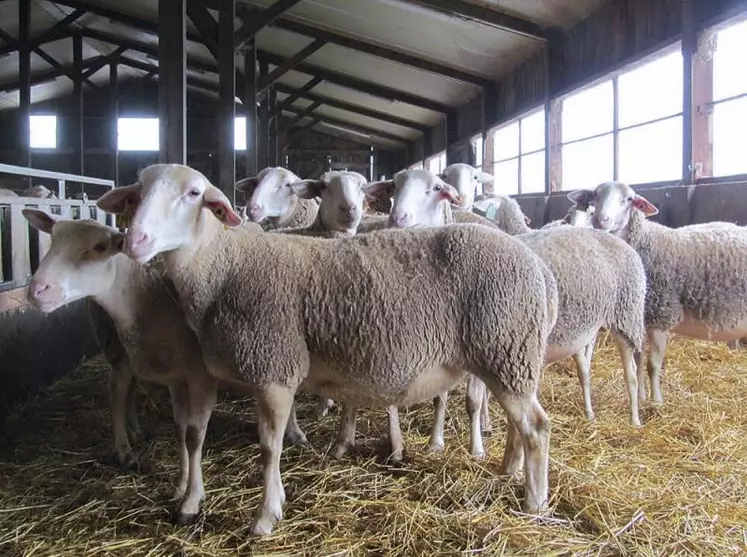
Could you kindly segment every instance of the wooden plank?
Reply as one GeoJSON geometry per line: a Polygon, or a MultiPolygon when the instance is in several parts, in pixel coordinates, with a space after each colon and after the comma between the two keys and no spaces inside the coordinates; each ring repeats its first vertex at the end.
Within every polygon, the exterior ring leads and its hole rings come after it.
{"type": "Polygon", "coordinates": [[[29,225],[22,213],[24,206],[23,204],[12,204],[10,207],[11,231],[12,249],[11,257],[12,261],[12,280],[14,284],[21,286],[27,282],[31,274],[29,240],[29,225]]]}

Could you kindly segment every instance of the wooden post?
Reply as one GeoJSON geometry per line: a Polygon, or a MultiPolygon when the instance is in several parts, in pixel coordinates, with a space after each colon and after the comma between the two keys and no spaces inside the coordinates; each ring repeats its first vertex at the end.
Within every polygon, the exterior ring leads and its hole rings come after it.
{"type": "Polygon", "coordinates": [[[219,187],[233,202],[234,198],[235,170],[235,141],[234,143],[236,81],[234,20],[236,12],[235,0],[222,0],[220,6],[218,27],[219,41],[218,47],[219,53],[219,97],[220,105],[219,116],[220,120],[219,127],[220,131],[219,142],[219,187]]]}
{"type": "Polygon", "coordinates": [[[186,15],[185,0],[159,0],[159,91],[159,141],[160,145],[159,160],[164,163],[186,164],[186,25],[185,21],[186,15]]]}

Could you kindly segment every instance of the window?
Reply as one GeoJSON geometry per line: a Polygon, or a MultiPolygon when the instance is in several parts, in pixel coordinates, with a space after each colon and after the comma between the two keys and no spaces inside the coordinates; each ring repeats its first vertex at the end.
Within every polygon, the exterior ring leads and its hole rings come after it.
{"type": "Polygon", "coordinates": [[[246,117],[235,117],[234,124],[234,151],[242,151],[246,150],[246,117]]]}
{"type": "Polygon", "coordinates": [[[30,130],[29,145],[32,148],[47,149],[57,149],[57,118],[53,115],[31,115],[29,118],[29,126],[30,130]]]}
{"type": "Polygon", "coordinates": [[[676,180],[682,177],[682,109],[683,59],[678,45],[676,49],[592,87],[564,99],[562,106],[562,189],[592,188],[602,182],[616,179],[632,184],[676,180]],[[617,102],[617,121],[615,121],[615,102],[617,102]]]}
{"type": "Polygon", "coordinates": [[[484,154],[483,150],[484,148],[484,144],[482,134],[473,137],[470,141],[470,145],[474,153],[474,164],[475,168],[482,168],[483,164],[484,154]]]}
{"type": "Polygon", "coordinates": [[[416,163],[407,168],[410,170],[421,170],[425,167],[424,166],[422,161],[420,161],[416,163]]]}
{"type": "Polygon", "coordinates": [[[159,151],[159,123],[158,118],[132,118],[124,117],[118,119],[117,134],[118,132],[118,151],[159,151]]]}
{"type": "Polygon", "coordinates": [[[427,170],[435,174],[439,174],[445,169],[446,165],[446,152],[444,151],[426,160],[426,166],[427,170]]]}
{"type": "Polygon", "coordinates": [[[543,108],[498,129],[492,132],[492,170],[496,192],[508,195],[522,193],[545,193],[545,110],[543,108]]]}
{"type": "Polygon", "coordinates": [[[747,173],[747,159],[744,148],[747,125],[747,74],[744,70],[744,54],[747,47],[747,21],[743,21],[725,28],[716,34],[716,50],[713,57],[713,111],[712,118],[713,176],[724,176],[747,173]]]}

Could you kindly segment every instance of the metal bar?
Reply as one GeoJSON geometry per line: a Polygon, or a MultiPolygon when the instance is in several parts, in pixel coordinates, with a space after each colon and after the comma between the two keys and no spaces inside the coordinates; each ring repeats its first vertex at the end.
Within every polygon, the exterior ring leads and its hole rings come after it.
{"type": "Polygon", "coordinates": [[[31,41],[33,46],[39,46],[43,44],[53,37],[59,32],[65,29],[87,12],[85,9],[80,8],[75,10],[56,23],[50,28],[43,32],[31,41]]]}
{"type": "Polygon", "coordinates": [[[463,0],[404,0],[409,3],[422,5],[432,10],[452,16],[458,19],[464,19],[473,21],[528,38],[541,41],[546,39],[545,31],[542,27],[527,20],[493,9],[476,5],[463,0]]]}
{"type": "Polygon", "coordinates": [[[19,146],[18,163],[25,166],[31,166],[30,133],[30,119],[31,87],[29,33],[30,35],[30,2],[19,2],[18,8],[19,14],[18,40],[19,48],[19,78],[18,82],[19,96],[19,146]]]}
{"type": "Polygon", "coordinates": [[[185,0],[159,0],[159,18],[158,22],[159,32],[158,59],[164,63],[159,65],[159,111],[160,145],[159,160],[164,163],[186,164],[186,17],[185,0]]]}
{"type": "Polygon", "coordinates": [[[112,177],[115,183],[119,182],[118,133],[118,124],[119,106],[118,101],[119,97],[118,76],[118,66],[116,61],[110,62],[109,75],[109,102],[110,124],[110,145],[112,157],[111,160],[111,167],[112,177]]]}
{"type": "Polygon", "coordinates": [[[73,137],[73,167],[78,174],[84,174],[84,164],[83,141],[84,132],[83,119],[84,118],[83,97],[82,62],[83,64],[82,43],[82,38],[80,34],[76,34],[73,38],[73,61],[75,69],[73,76],[72,115],[72,119],[74,132],[73,137]]]}
{"type": "Polygon", "coordinates": [[[483,87],[493,83],[490,79],[439,63],[428,60],[376,44],[324,30],[291,20],[284,16],[272,23],[272,27],[281,29],[368,54],[409,66],[434,74],[483,87]]]}
{"type": "Polygon", "coordinates": [[[31,177],[36,178],[42,178],[56,180],[62,180],[95,185],[114,187],[114,182],[110,180],[91,177],[73,174],[56,172],[14,165],[4,164],[0,163],[0,173],[31,177]]]}
{"type": "Polygon", "coordinates": [[[683,184],[694,184],[693,134],[693,59],[697,52],[697,27],[694,4],[693,0],[683,0],[681,7],[682,31],[682,39],[681,43],[683,58],[683,118],[682,123],[683,127],[682,134],[682,174],[683,184]]]}
{"type": "Polygon", "coordinates": [[[262,80],[258,86],[258,93],[262,93],[284,75],[310,56],[318,51],[326,44],[326,40],[317,39],[299,51],[291,57],[286,59],[284,63],[277,67],[262,80]]]}
{"type": "Polygon", "coordinates": [[[286,108],[292,105],[297,100],[306,94],[325,80],[319,77],[314,77],[305,84],[299,89],[290,91],[290,88],[286,88],[285,86],[279,86],[279,90],[288,93],[290,96],[283,100],[275,109],[275,114],[279,114],[286,108]]]}
{"type": "Polygon", "coordinates": [[[124,46],[119,46],[117,49],[108,55],[102,57],[98,62],[94,64],[87,70],[83,74],[84,80],[89,78],[105,66],[118,58],[122,54],[128,49],[124,46]]]}
{"type": "Polygon", "coordinates": [[[256,176],[258,172],[257,159],[257,109],[256,100],[257,70],[256,49],[252,38],[248,43],[249,48],[245,49],[244,55],[244,84],[242,100],[246,115],[246,136],[245,169],[246,176],[256,176]]]}
{"type": "Polygon", "coordinates": [[[219,69],[219,82],[220,116],[219,127],[220,131],[219,140],[219,187],[233,202],[234,198],[234,190],[233,186],[236,182],[234,137],[236,85],[235,50],[234,20],[235,16],[235,0],[221,0],[218,23],[219,50],[218,55],[219,69]]]}
{"type": "Polygon", "coordinates": [[[300,0],[277,0],[277,1],[250,21],[246,22],[236,33],[236,42],[237,48],[242,48],[248,40],[254,38],[256,34],[288,10],[300,2],[300,0]]]}

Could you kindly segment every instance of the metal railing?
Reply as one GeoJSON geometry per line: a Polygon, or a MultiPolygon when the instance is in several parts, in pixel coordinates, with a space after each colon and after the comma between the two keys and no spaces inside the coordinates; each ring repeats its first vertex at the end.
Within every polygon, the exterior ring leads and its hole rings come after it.
{"type": "Polygon", "coordinates": [[[0,164],[0,173],[12,174],[27,177],[57,180],[59,198],[40,198],[32,197],[0,196],[0,292],[25,286],[48,250],[51,240],[48,234],[40,233],[30,226],[22,214],[24,208],[37,208],[58,216],[63,219],[92,219],[110,226],[114,225],[114,216],[97,209],[95,201],[72,199],[65,199],[67,182],[96,185],[111,188],[115,185],[113,181],[90,177],[48,171],[4,164],[0,164]]]}

